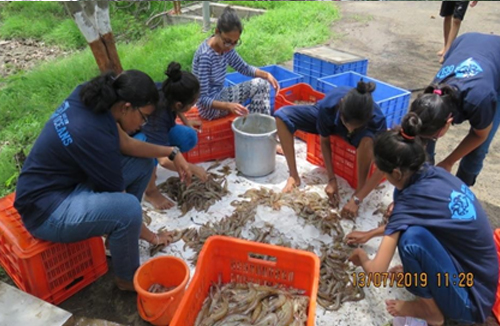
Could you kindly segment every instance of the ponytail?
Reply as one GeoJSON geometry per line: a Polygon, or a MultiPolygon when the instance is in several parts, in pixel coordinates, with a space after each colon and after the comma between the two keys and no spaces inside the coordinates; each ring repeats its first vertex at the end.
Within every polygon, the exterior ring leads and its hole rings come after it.
{"type": "Polygon", "coordinates": [[[365,83],[362,79],[357,83],[357,87],[349,91],[343,99],[340,106],[340,112],[344,121],[347,123],[354,122],[354,121],[363,125],[367,124],[373,116],[373,108],[374,102],[371,93],[375,90],[376,86],[373,82],[369,82],[365,83]]]}
{"type": "Polygon", "coordinates": [[[426,160],[426,155],[424,147],[418,136],[421,132],[422,122],[418,115],[410,112],[402,119],[401,127],[381,133],[376,138],[374,144],[374,150],[375,162],[379,170],[391,174],[393,170],[398,168],[402,171],[410,171],[414,172],[418,170],[426,160]]]}
{"type": "Polygon", "coordinates": [[[180,102],[184,108],[185,107],[195,102],[200,91],[200,85],[198,80],[192,73],[181,70],[181,65],[176,62],[171,62],[165,72],[168,78],[162,83],[162,91],[165,97],[167,103],[171,108],[176,102],[180,102]]]}
{"type": "Polygon", "coordinates": [[[153,80],[146,74],[137,70],[127,70],[117,76],[114,72],[107,72],[99,76],[92,79],[88,83],[84,84],[80,92],[80,98],[83,104],[91,108],[96,113],[102,113],[110,110],[113,105],[120,101],[130,102],[133,107],[140,107],[152,104],[155,105],[158,101],[159,95],[153,80]]]}

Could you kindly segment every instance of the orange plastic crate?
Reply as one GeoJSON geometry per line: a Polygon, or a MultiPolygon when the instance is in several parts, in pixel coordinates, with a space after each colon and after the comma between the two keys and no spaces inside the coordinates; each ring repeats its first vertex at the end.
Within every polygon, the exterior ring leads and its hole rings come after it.
{"type": "MultiPolygon", "coordinates": [[[[345,179],[354,190],[358,183],[357,167],[356,152],[356,148],[348,143],[342,137],[333,135],[330,139],[332,155],[332,161],[335,174],[345,179]]],[[[324,162],[321,149],[320,139],[320,135],[309,135],[307,142],[307,159],[310,163],[324,167],[324,162]]],[[[373,163],[370,171],[370,175],[373,173],[376,167],[373,163]]]]}
{"type": "MultiPolygon", "coordinates": [[[[186,160],[191,163],[196,163],[219,159],[233,158],[235,156],[234,139],[234,134],[231,128],[232,121],[238,116],[231,114],[223,118],[210,121],[209,120],[205,120],[200,117],[196,108],[193,108],[185,114],[185,115],[188,120],[200,120],[202,124],[201,127],[201,131],[198,135],[198,143],[193,149],[188,152],[183,154],[186,160]]],[[[178,118],[176,123],[182,123],[178,118]]]]}
{"type": "Polygon", "coordinates": [[[0,199],[0,264],[20,289],[53,304],[58,304],[88,285],[107,272],[108,268],[102,238],[96,237],[79,242],[66,244],[60,243],[53,243],[33,238],[25,228],[20,216],[13,205],[15,193],[0,199]]]}
{"type": "MultiPolygon", "coordinates": [[[[500,278],[499,278],[497,290],[497,298],[492,310],[498,322],[500,323],[500,278]]],[[[497,249],[497,251],[499,259],[499,271],[500,269],[500,228],[497,228],[494,233],[494,237],[497,249]]]]}
{"type": "Polygon", "coordinates": [[[320,261],[318,257],[312,253],[303,251],[222,236],[212,236],[205,243],[199,257],[194,276],[169,326],[189,326],[193,325],[212,284],[218,282],[220,276],[223,283],[234,282],[241,283],[252,282],[260,284],[279,284],[304,290],[310,298],[307,326],[315,325],[316,300],[318,288],[320,261]],[[262,255],[274,257],[274,261],[253,258],[254,255],[262,255]]]}
{"type": "MultiPolygon", "coordinates": [[[[285,88],[281,90],[276,96],[275,101],[275,111],[279,109],[284,106],[292,105],[296,105],[295,101],[299,101],[316,102],[324,98],[325,94],[315,90],[309,85],[305,83],[301,83],[285,88]]],[[[307,141],[310,134],[299,130],[295,134],[296,137],[304,141],[307,141]]]]}

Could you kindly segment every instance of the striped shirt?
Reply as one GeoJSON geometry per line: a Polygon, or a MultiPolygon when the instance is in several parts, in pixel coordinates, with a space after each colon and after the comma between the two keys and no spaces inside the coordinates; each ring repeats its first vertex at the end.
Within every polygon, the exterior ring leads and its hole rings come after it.
{"type": "Polygon", "coordinates": [[[224,53],[220,54],[213,50],[208,43],[209,37],[200,45],[195,54],[193,59],[192,70],[193,74],[199,79],[200,85],[200,96],[197,105],[201,117],[207,119],[211,119],[217,116],[217,110],[212,108],[212,104],[219,96],[223,89],[228,65],[240,73],[250,77],[255,77],[256,68],[247,64],[234,49],[224,53]]]}

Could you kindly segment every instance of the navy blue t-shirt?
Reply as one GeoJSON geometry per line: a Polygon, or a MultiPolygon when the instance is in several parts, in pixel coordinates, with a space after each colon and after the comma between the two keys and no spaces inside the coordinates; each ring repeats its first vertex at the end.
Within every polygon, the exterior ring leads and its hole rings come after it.
{"type": "Polygon", "coordinates": [[[449,77],[444,83],[456,87],[459,92],[459,97],[462,102],[459,112],[454,112],[453,123],[458,124],[468,119],[473,128],[480,130],[486,128],[492,123],[496,108],[497,103],[497,99],[500,93],[500,36],[491,35],[476,33],[466,33],[456,39],[447,53],[441,69],[437,74],[433,83],[438,83],[449,77]],[[454,76],[448,77],[453,74],[454,76]]]}
{"type": "Polygon", "coordinates": [[[25,225],[28,230],[36,228],[45,221],[78,184],[89,183],[96,192],[120,192],[124,190],[124,183],[121,167],[122,156],[119,147],[119,135],[115,119],[109,111],[99,114],[94,113],[91,108],[87,107],[81,103],[79,95],[82,85],[79,85],[72,93],[52,115],[42,130],[25,162],[17,184],[15,201],[14,205],[20,214],[25,225]]]}
{"type": "Polygon", "coordinates": [[[353,87],[342,86],[333,89],[321,100],[316,103],[316,105],[319,109],[316,127],[319,134],[324,137],[327,137],[331,135],[339,135],[354,146],[357,146],[363,137],[369,137],[373,138],[377,133],[387,129],[386,124],[386,119],[379,106],[374,102],[372,119],[369,122],[363,129],[356,130],[350,134],[342,122],[340,116],[340,112],[337,105],[340,101],[353,87]]]}
{"type": "Polygon", "coordinates": [[[161,89],[161,83],[156,83],[157,88],[159,89],[160,99],[157,106],[156,110],[148,117],[148,123],[141,128],[141,132],[145,134],[147,138],[147,142],[163,146],[169,146],[168,133],[176,124],[175,119],[176,121],[177,116],[176,112],[170,109],[168,104],[161,89]]]}
{"type": "Polygon", "coordinates": [[[491,308],[495,301],[498,278],[498,259],[493,238],[493,233],[486,214],[478,200],[466,185],[458,178],[441,168],[432,166],[426,163],[412,178],[409,185],[402,190],[395,192],[393,212],[385,229],[385,235],[390,235],[396,232],[405,230],[410,226],[421,226],[430,231],[449,253],[458,271],[474,273],[474,285],[470,289],[472,306],[478,322],[482,322],[490,314],[491,308]]]}

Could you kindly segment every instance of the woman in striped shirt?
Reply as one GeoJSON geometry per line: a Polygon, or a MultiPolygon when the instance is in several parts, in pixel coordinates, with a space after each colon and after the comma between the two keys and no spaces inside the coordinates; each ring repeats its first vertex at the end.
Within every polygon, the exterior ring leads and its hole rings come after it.
{"type": "Polygon", "coordinates": [[[245,115],[251,112],[270,114],[270,93],[269,82],[279,92],[279,86],[275,78],[269,73],[248,65],[238,54],[234,48],[241,43],[240,37],[243,29],[241,22],[234,9],[227,6],[218,21],[215,33],[201,44],[194,55],[192,72],[199,78],[201,88],[200,97],[197,104],[200,115],[203,119],[211,120],[223,117],[231,113],[239,115],[245,115]],[[225,78],[228,65],[243,75],[258,78],[230,87],[224,87],[225,78]],[[241,104],[251,98],[250,104],[246,107],[241,104]]]}

